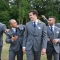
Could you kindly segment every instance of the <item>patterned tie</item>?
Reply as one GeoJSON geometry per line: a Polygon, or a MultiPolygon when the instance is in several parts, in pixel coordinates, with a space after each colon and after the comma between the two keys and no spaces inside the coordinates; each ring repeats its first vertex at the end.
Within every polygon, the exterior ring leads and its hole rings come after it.
{"type": "Polygon", "coordinates": [[[36,27],[36,23],[34,22],[33,26],[34,24],[34,29],[36,27]]]}

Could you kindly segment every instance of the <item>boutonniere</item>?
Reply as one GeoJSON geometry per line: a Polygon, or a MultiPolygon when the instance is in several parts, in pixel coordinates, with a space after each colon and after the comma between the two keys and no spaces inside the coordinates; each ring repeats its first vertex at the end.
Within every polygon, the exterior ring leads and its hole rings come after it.
{"type": "Polygon", "coordinates": [[[39,21],[38,19],[38,24],[41,23],[40,19],[39,21]]]}

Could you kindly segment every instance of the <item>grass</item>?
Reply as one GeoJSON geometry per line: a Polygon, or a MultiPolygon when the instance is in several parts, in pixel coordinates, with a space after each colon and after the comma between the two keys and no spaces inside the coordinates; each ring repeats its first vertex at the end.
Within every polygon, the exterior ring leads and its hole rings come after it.
{"type": "MultiPolygon", "coordinates": [[[[9,44],[6,43],[5,40],[6,37],[4,33],[3,36],[3,44],[2,55],[2,60],[8,60],[9,56],[9,44]]],[[[42,55],[41,58],[41,60],[47,60],[46,57],[46,55],[42,55]]],[[[24,54],[23,60],[28,60],[26,58],[26,54],[24,54]]]]}

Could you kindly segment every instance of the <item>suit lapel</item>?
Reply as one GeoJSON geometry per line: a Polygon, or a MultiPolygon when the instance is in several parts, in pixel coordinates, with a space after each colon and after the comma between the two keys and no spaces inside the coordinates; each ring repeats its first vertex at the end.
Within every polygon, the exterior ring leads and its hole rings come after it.
{"type": "Polygon", "coordinates": [[[34,28],[32,20],[31,22],[30,20],[28,28],[31,34],[33,35],[34,33],[34,28]]]}
{"type": "Polygon", "coordinates": [[[34,22],[30,21],[30,27],[33,29],[31,29],[33,32],[34,28],[33,23],[34,22]]]}
{"type": "Polygon", "coordinates": [[[38,35],[41,31],[42,30],[41,25],[41,21],[39,19],[36,27],[34,31],[35,31],[35,35],[38,35]]]}
{"type": "Polygon", "coordinates": [[[52,30],[51,32],[49,25],[47,28],[50,33],[52,33],[52,30]]]}
{"type": "Polygon", "coordinates": [[[56,38],[57,34],[57,27],[55,25],[54,30],[54,38],[56,38]]]}

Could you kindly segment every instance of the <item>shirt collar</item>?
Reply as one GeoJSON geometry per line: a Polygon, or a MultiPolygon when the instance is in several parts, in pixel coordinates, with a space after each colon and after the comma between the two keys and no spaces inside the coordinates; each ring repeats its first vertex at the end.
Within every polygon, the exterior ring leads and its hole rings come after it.
{"type": "MultiPolygon", "coordinates": [[[[52,26],[54,32],[54,29],[55,25],[52,26]]],[[[49,27],[50,28],[51,28],[50,24],[49,27]]]]}
{"type": "Polygon", "coordinates": [[[15,33],[16,29],[16,28],[12,28],[12,29],[15,33]]]}
{"type": "Polygon", "coordinates": [[[32,21],[36,23],[37,26],[38,20],[38,19],[34,21],[32,21]]]}

